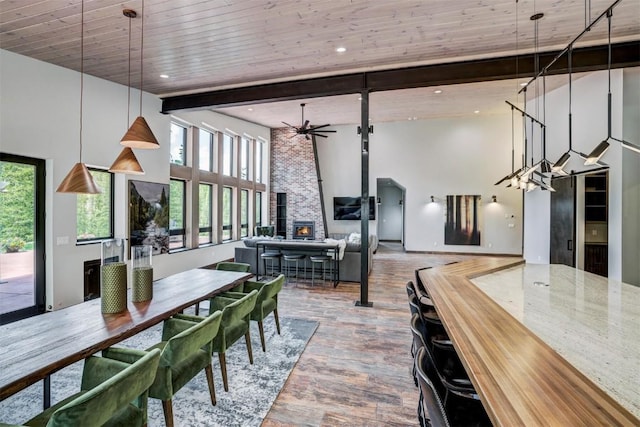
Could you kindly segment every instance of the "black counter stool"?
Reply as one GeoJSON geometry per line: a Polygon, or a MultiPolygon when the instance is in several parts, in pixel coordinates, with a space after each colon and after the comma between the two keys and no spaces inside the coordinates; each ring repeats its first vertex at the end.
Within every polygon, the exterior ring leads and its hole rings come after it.
{"type": "Polygon", "coordinates": [[[287,278],[287,283],[290,277],[295,277],[297,281],[299,275],[299,265],[302,260],[304,266],[305,254],[283,254],[282,259],[282,271],[287,278]],[[291,275],[291,268],[294,267],[294,275],[291,275]]]}
{"type": "Polygon", "coordinates": [[[280,273],[280,259],[282,258],[282,254],[279,252],[272,251],[268,252],[261,253],[261,258],[263,261],[264,271],[264,275],[269,275],[274,276],[280,273]],[[271,273],[269,274],[268,267],[270,266],[271,273]]]}
{"type": "Polygon", "coordinates": [[[312,268],[311,274],[312,286],[314,282],[315,276],[315,266],[319,264],[319,266],[322,276],[322,280],[325,281],[326,279],[326,274],[329,269],[332,275],[333,274],[331,265],[333,261],[332,257],[328,255],[310,255],[309,258],[312,268]],[[329,265],[328,269],[324,264],[328,264],[329,265]]]}

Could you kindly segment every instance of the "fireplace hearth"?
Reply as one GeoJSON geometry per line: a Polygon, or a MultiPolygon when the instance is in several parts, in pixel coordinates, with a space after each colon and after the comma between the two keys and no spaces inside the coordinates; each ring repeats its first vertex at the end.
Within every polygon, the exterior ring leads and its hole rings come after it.
{"type": "Polygon", "coordinates": [[[312,221],[293,221],[293,229],[292,238],[299,240],[315,240],[315,223],[312,221]]]}

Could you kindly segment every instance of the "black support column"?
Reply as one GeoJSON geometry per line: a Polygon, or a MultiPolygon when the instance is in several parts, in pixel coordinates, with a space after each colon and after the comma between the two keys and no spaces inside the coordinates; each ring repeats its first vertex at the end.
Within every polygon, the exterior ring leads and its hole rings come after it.
{"type": "Polygon", "coordinates": [[[361,92],[361,125],[358,130],[361,136],[361,238],[361,281],[360,300],[356,302],[356,306],[370,307],[374,304],[368,300],[368,275],[369,233],[369,135],[370,131],[369,120],[369,90],[364,88],[361,92]]]}

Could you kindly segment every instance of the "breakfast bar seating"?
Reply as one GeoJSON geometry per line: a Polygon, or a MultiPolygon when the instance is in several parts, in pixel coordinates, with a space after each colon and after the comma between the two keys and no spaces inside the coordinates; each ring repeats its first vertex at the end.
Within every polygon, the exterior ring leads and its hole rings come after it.
{"type": "MultiPolygon", "coordinates": [[[[514,283],[514,277],[526,277],[527,267],[522,259],[513,257],[479,257],[470,260],[418,272],[420,277],[457,352],[493,424],[499,426],[525,425],[530,426],[616,425],[635,426],[640,425],[633,399],[627,400],[622,396],[613,397],[596,383],[595,375],[587,375],[570,362],[571,354],[561,355],[522,321],[526,303],[510,294],[512,288],[524,288],[522,283],[514,283]],[[488,274],[514,270],[511,280],[501,281],[499,293],[509,296],[503,305],[518,306],[509,312],[471,280],[487,281],[488,274]]],[[[631,351],[624,356],[637,363],[639,355],[631,351]]],[[[598,278],[586,277],[597,285],[598,278]]],[[[540,285],[527,282],[525,286],[544,286],[540,285]]],[[[625,288],[630,294],[637,290],[625,288]]],[[[549,325],[558,330],[558,324],[549,325]]],[[[639,310],[633,306],[627,310],[639,310]]],[[[632,388],[629,393],[638,393],[632,388]]],[[[605,368],[602,375],[608,375],[605,368]]]]}

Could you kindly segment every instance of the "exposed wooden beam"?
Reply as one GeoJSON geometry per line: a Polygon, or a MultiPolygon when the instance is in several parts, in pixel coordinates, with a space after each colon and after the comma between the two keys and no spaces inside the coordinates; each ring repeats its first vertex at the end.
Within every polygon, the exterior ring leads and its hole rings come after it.
{"type": "MultiPolygon", "coordinates": [[[[168,113],[175,111],[226,107],[287,100],[359,93],[363,90],[380,91],[489,81],[531,76],[535,75],[533,54],[518,55],[516,74],[516,57],[512,56],[451,63],[332,76],[235,88],[163,98],[162,113],[168,113]]],[[[606,69],[608,45],[602,45],[573,49],[573,72],[582,72],[606,69]]],[[[612,68],[622,68],[640,65],[640,41],[612,44],[612,68]]],[[[549,74],[561,74],[567,72],[567,58],[560,58],[549,70],[549,74]]],[[[541,67],[550,62],[559,52],[539,53],[541,67]]]]}

